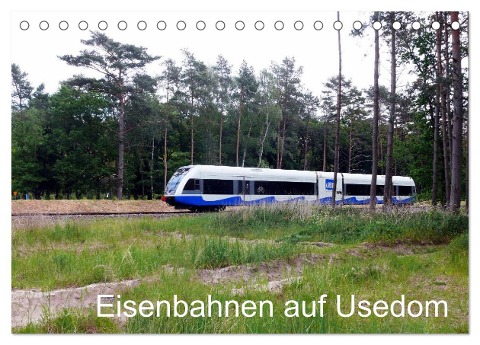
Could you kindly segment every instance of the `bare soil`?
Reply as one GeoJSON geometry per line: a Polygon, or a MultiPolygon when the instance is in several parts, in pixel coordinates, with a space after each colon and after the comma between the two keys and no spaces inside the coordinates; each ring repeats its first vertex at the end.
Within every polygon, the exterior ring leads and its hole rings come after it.
{"type": "Polygon", "coordinates": [[[248,282],[257,277],[266,277],[270,281],[276,281],[284,279],[286,277],[297,276],[301,274],[306,265],[312,265],[320,261],[325,260],[325,256],[320,254],[303,254],[291,260],[276,260],[264,262],[256,265],[249,265],[229,266],[218,269],[208,269],[198,270],[197,273],[201,281],[208,284],[221,284],[227,282],[237,281],[242,282],[248,282]]]}
{"type": "Polygon", "coordinates": [[[110,295],[118,293],[125,289],[133,287],[139,284],[140,280],[128,280],[120,282],[92,284],[84,287],[61,289],[48,292],[44,292],[37,290],[13,290],[11,294],[12,311],[12,327],[19,327],[24,326],[31,322],[34,323],[44,319],[47,315],[53,317],[65,308],[78,308],[82,309],[97,304],[97,295],[110,295]]]}
{"type": "MultiPolygon", "coordinates": [[[[11,310],[12,320],[12,327],[21,327],[31,323],[39,322],[47,316],[54,317],[65,308],[85,309],[96,305],[98,295],[114,295],[138,285],[142,282],[154,282],[158,277],[152,276],[140,279],[126,280],[117,282],[99,283],[81,287],[60,289],[49,291],[42,291],[38,289],[22,290],[18,289],[12,290],[11,295],[12,306],[11,310]]],[[[305,265],[311,265],[326,258],[322,255],[312,255],[303,255],[288,261],[276,260],[255,265],[241,265],[209,270],[210,269],[197,270],[198,279],[206,284],[219,284],[229,281],[243,281],[247,283],[256,278],[265,277],[269,280],[266,285],[255,284],[250,287],[255,290],[266,290],[276,293],[280,292],[283,286],[290,284],[301,279],[298,275],[302,272],[305,265]]],[[[244,295],[244,288],[231,290],[233,295],[244,295]]],[[[163,268],[165,272],[172,272],[174,268],[166,264],[163,268]]],[[[177,271],[183,271],[180,267],[177,271]]]]}
{"type": "Polygon", "coordinates": [[[47,213],[56,214],[85,213],[120,213],[165,212],[174,211],[173,207],[169,206],[164,202],[160,200],[12,200],[11,205],[11,212],[18,215],[25,214],[43,214],[47,213]]]}
{"type": "MultiPolygon", "coordinates": [[[[93,284],[83,287],[69,288],[43,292],[37,289],[23,290],[12,290],[11,294],[12,308],[12,327],[19,327],[24,326],[31,322],[39,322],[47,315],[53,317],[65,308],[76,308],[80,310],[96,305],[97,294],[117,294],[124,290],[132,288],[143,282],[154,282],[159,277],[151,276],[146,278],[114,282],[93,284]]],[[[331,261],[339,259],[337,254],[324,255],[320,254],[302,254],[290,260],[275,260],[254,264],[231,266],[215,269],[197,269],[196,274],[197,278],[205,284],[212,285],[231,283],[239,283],[245,287],[236,288],[231,290],[232,295],[244,295],[246,288],[259,291],[268,291],[272,293],[280,293],[284,286],[297,282],[302,279],[302,274],[305,267],[313,265],[323,261],[331,261]],[[266,280],[266,283],[260,284],[256,282],[266,280]]],[[[401,244],[388,247],[367,243],[363,243],[346,251],[348,255],[357,256],[371,255],[375,249],[390,251],[398,255],[411,255],[435,250],[437,246],[410,246],[401,244]]],[[[434,284],[436,288],[443,289],[450,282],[444,277],[439,277],[434,284]]],[[[172,273],[175,269],[170,265],[164,265],[162,270],[172,273]]],[[[184,268],[176,268],[181,272],[184,268]]],[[[174,233],[173,235],[182,235],[174,233]]]]}
{"type": "Polygon", "coordinates": [[[391,252],[398,256],[402,256],[420,254],[427,254],[438,250],[444,245],[438,244],[417,244],[397,243],[393,245],[389,245],[378,243],[371,243],[365,242],[346,251],[350,255],[360,257],[365,257],[377,255],[378,250],[385,252],[391,252]]]}

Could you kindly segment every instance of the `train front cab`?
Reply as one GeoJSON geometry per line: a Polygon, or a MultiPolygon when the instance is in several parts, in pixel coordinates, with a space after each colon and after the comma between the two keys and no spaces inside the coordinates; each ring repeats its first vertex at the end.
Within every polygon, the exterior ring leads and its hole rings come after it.
{"type": "Polygon", "coordinates": [[[177,209],[185,209],[184,205],[177,203],[176,197],[178,189],[183,189],[184,179],[188,173],[194,166],[184,166],[177,169],[168,182],[166,187],[164,196],[162,197],[162,201],[166,202],[169,206],[173,206],[177,209]]]}
{"type": "Polygon", "coordinates": [[[230,200],[234,191],[225,184],[227,181],[218,180],[204,179],[203,176],[209,168],[201,166],[188,166],[179,168],[168,182],[164,197],[161,199],[165,202],[176,209],[187,209],[194,212],[213,211],[223,210],[228,205],[235,203],[230,200]],[[219,194],[220,199],[226,198],[228,200],[212,200],[203,193],[212,194],[219,194]]]}

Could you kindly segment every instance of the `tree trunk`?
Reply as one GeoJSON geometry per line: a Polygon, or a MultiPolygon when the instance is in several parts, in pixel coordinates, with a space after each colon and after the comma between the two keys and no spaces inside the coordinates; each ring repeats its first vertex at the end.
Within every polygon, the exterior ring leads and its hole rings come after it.
{"type": "Polygon", "coordinates": [[[240,97],[240,104],[238,118],[237,124],[236,143],[236,165],[238,168],[239,164],[239,151],[240,141],[241,121],[243,109],[243,90],[241,90],[240,97]]]}
{"type": "Polygon", "coordinates": [[[165,125],[164,132],[164,151],[163,155],[164,173],[164,191],[166,190],[167,182],[168,167],[167,156],[167,143],[168,133],[168,129],[167,125],[165,125]]]}
{"type": "Polygon", "coordinates": [[[243,154],[241,167],[243,167],[245,166],[245,162],[247,151],[247,144],[250,138],[250,137],[252,126],[251,122],[248,130],[247,135],[244,141],[245,141],[243,146],[243,154]]]}
{"type": "Polygon", "coordinates": [[[308,143],[307,138],[304,138],[303,153],[304,164],[303,165],[303,170],[306,171],[308,166],[308,161],[307,157],[308,143]]]}
{"type": "Polygon", "coordinates": [[[279,169],[280,167],[280,131],[280,121],[277,126],[277,130],[276,155],[276,168],[279,169]]]}
{"type": "MultiPolygon", "coordinates": [[[[374,98],[373,102],[374,104],[373,108],[372,141],[372,176],[370,192],[370,209],[374,210],[376,206],[376,193],[377,175],[378,163],[377,159],[378,153],[378,130],[379,108],[379,34],[378,30],[375,30],[375,47],[374,78],[374,98]]],[[[376,21],[378,21],[379,12],[375,12],[374,19],[376,21]]]]}
{"type": "MultiPolygon", "coordinates": [[[[167,124],[168,118],[169,110],[169,106],[165,114],[164,125],[164,138],[163,159],[164,172],[163,185],[163,193],[165,193],[167,184],[168,172],[167,150],[168,132],[168,122],[167,124]]],[[[168,105],[169,101],[169,95],[168,90],[169,88],[167,86],[166,98],[166,102],[168,105]]]]}
{"type": "Polygon", "coordinates": [[[258,157],[258,167],[260,167],[262,161],[264,148],[264,144],[267,137],[270,125],[268,109],[267,108],[266,114],[265,131],[262,136],[260,142],[260,147],[258,157]]]}
{"type": "MultiPolygon", "coordinates": [[[[433,145],[433,163],[432,172],[433,170],[432,177],[433,178],[432,185],[432,206],[435,207],[437,203],[438,189],[438,134],[439,130],[440,98],[440,89],[438,69],[438,61],[437,64],[437,78],[435,100],[434,127],[433,125],[434,134],[433,145]]],[[[438,44],[438,31],[437,29],[437,46],[438,44]]]]}
{"type": "MultiPolygon", "coordinates": [[[[442,39],[440,30],[437,30],[436,33],[437,55],[437,86],[439,90],[441,99],[440,107],[442,115],[442,132],[443,154],[444,171],[445,189],[445,202],[448,203],[450,196],[450,168],[449,157],[450,155],[449,150],[447,130],[446,102],[446,97],[444,87],[444,81],[442,65],[442,54],[441,43],[442,39]]],[[[437,12],[436,17],[437,21],[444,25],[441,13],[437,12]]]]}
{"type": "Polygon", "coordinates": [[[466,139],[466,149],[465,147],[466,153],[466,163],[465,161],[466,166],[465,173],[466,187],[465,206],[466,211],[468,212],[469,208],[469,157],[469,149],[468,151],[469,145],[469,130],[468,117],[466,120],[466,131],[465,135],[466,139]]]}
{"type": "Polygon", "coordinates": [[[144,196],[145,194],[145,182],[143,168],[143,163],[144,163],[142,159],[140,159],[139,166],[141,181],[142,188],[141,195],[144,196]]]}
{"type": "Polygon", "coordinates": [[[194,118],[193,114],[194,104],[194,93],[192,88],[191,90],[191,105],[190,116],[191,144],[191,153],[190,158],[192,166],[194,163],[194,118]]]}
{"type": "Polygon", "coordinates": [[[224,115],[222,110],[220,113],[220,119],[219,136],[219,165],[222,165],[222,141],[223,127],[224,115]]]}
{"type": "MultiPolygon", "coordinates": [[[[444,89],[445,99],[446,107],[445,105],[446,117],[446,127],[448,139],[449,155],[449,175],[451,171],[452,151],[452,121],[451,105],[450,94],[450,84],[449,77],[451,74],[449,59],[449,34],[447,22],[448,22],[448,12],[444,12],[444,34],[445,48],[444,52],[445,68],[445,77],[444,89]]],[[[447,206],[450,202],[450,189],[448,193],[447,206]]],[[[449,180],[451,182],[451,174],[449,180]]]]}
{"type": "Polygon", "coordinates": [[[280,139],[280,146],[279,163],[279,167],[277,168],[282,169],[284,150],[285,145],[286,129],[286,120],[284,116],[282,123],[282,129],[280,139]]]}
{"type": "Polygon", "coordinates": [[[194,162],[194,122],[193,113],[191,113],[190,116],[190,125],[191,143],[190,162],[193,166],[194,162]]]}
{"type": "Polygon", "coordinates": [[[154,169],[154,157],[155,141],[153,137],[152,140],[151,158],[150,171],[150,193],[152,201],[154,198],[154,182],[153,184],[154,179],[153,175],[154,169]]]}
{"type": "MultiPolygon", "coordinates": [[[[379,141],[378,148],[378,162],[385,162],[384,151],[384,145],[382,132],[382,128],[380,125],[382,124],[380,119],[379,125],[379,129],[378,140],[379,141]]],[[[380,176],[385,174],[384,169],[385,165],[383,163],[383,165],[379,167],[380,176]]]]}
{"type": "Polygon", "coordinates": [[[349,124],[349,142],[348,161],[348,173],[351,173],[351,168],[353,149],[353,120],[352,118],[349,124]]]}
{"type": "Polygon", "coordinates": [[[282,168],[283,164],[283,159],[285,150],[286,132],[286,125],[287,121],[286,116],[283,122],[282,136],[281,140],[281,144],[280,161],[280,169],[282,168]]]}
{"type": "MultiPolygon", "coordinates": [[[[452,134],[452,170],[451,175],[452,179],[451,188],[450,210],[457,213],[460,208],[461,196],[462,156],[462,129],[463,115],[462,92],[462,81],[460,41],[460,29],[456,30],[452,30],[452,44],[453,76],[454,100],[454,110],[452,134]]],[[[458,22],[458,12],[451,12],[451,22],[458,22]]]]}
{"type": "Polygon", "coordinates": [[[304,159],[303,170],[307,170],[308,164],[307,154],[308,148],[309,129],[309,123],[307,120],[306,125],[306,131],[304,141],[304,159]]]}
{"type": "Polygon", "coordinates": [[[329,122],[325,121],[324,126],[324,133],[323,152],[323,169],[321,170],[326,171],[327,169],[327,123],[329,122]]]}
{"type": "MultiPolygon", "coordinates": [[[[337,183],[338,181],[337,176],[339,168],[339,147],[340,125],[341,103],[342,69],[341,44],[340,30],[337,30],[338,54],[339,59],[338,82],[337,98],[336,113],[336,128],[335,137],[334,160],[334,180],[332,192],[332,207],[335,207],[336,201],[336,195],[337,183]]],[[[340,21],[340,16],[338,11],[337,14],[337,21],[340,21]]]]}
{"type": "MultiPolygon", "coordinates": [[[[387,142],[386,165],[386,171],[383,201],[384,201],[384,208],[388,208],[392,204],[393,188],[392,177],[393,155],[393,146],[394,124],[395,118],[396,96],[396,43],[395,30],[392,26],[391,31],[391,79],[390,102],[390,110],[388,122],[387,142]]],[[[392,25],[395,21],[395,12],[390,12],[390,22],[392,25]]]]}
{"type": "Polygon", "coordinates": [[[438,143],[439,121],[439,111],[440,97],[438,83],[436,90],[435,109],[434,120],[434,125],[433,132],[434,130],[433,149],[433,168],[432,197],[432,206],[436,206],[437,202],[438,186],[438,143]]]}
{"type": "Polygon", "coordinates": [[[117,199],[122,199],[123,195],[124,173],[124,152],[125,130],[124,116],[125,110],[125,95],[120,93],[119,100],[119,131],[118,158],[117,189],[116,193],[117,195],[117,199]]]}

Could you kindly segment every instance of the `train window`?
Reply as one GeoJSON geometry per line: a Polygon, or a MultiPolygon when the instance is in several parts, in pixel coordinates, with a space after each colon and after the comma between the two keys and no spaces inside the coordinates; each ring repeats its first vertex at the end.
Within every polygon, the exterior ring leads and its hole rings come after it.
{"type": "Polygon", "coordinates": [[[245,194],[250,194],[250,188],[251,182],[249,181],[245,181],[244,184],[244,188],[245,194]]]}
{"type": "Polygon", "coordinates": [[[233,194],[233,180],[222,180],[210,179],[207,179],[203,180],[203,193],[206,194],[233,194]]]}
{"type": "MultiPolygon", "coordinates": [[[[345,184],[345,195],[367,196],[370,196],[370,192],[371,186],[370,184],[345,184]]],[[[384,193],[384,185],[376,185],[376,195],[383,195],[384,193]]]]}
{"type": "Polygon", "coordinates": [[[315,195],[315,184],[306,182],[298,182],[276,181],[255,181],[255,189],[254,193],[257,195],[315,195]]]}
{"type": "Polygon", "coordinates": [[[345,195],[367,196],[371,195],[370,194],[370,185],[364,184],[345,184],[345,195]]]}
{"type": "Polygon", "coordinates": [[[195,193],[199,193],[200,191],[200,180],[198,179],[189,179],[185,185],[185,186],[182,193],[184,194],[188,194],[193,192],[195,193]]]}
{"type": "Polygon", "coordinates": [[[384,195],[384,185],[376,185],[376,195],[384,195]]]}
{"type": "Polygon", "coordinates": [[[268,181],[255,181],[255,187],[254,194],[257,195],[273,195],[275,194],[272,190],[270,183],[272,182],[268,181]]]}
{"type": "Polygon", "coordinates": [[[182,178],[190,169],[190,167],[183,167],[181,168],[180,168],[173,174],[166,187],[166,194],[174,194],[182,178]]]}
{"type": "Polygon", "coordinates": [[[411,186],[398,186],[398,195],[403,196],[409,196],[413,195],[413,187],[411,186]]]}
{"type": "Polygon", "coordinates": [[[235,180],[237,181],[232,181],[237,184],[237,186],[236,190],[238,195],[247,194],[245,195],[250,195],[250,187],[252,182],[251,181],[235,180]]]}

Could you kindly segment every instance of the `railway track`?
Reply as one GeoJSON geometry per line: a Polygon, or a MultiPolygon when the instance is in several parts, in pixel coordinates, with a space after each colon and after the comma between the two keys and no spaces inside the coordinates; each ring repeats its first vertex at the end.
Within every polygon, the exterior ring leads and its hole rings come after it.
{"type": "MultiPolygon", "coordinates": [[[[65,218],[72,217],[84,218],[93,217],[141,217],[145,216],[160,217],[169,217],[187,215],[196,215],[208,213],[209,212],[192,212],[188,210],[184,210],[180,211],[156,211],[134,212],[73,212],[69,213],[47,212],[17,213],[12,213],[11,215],[12,219],[17,218],[51,217],[65,218]]],[[[398,207],[392,209],[399,211],[403,210],[411,212],[427,211],[431,209],[431,205],[407,205],[409,206],[398,207]]],[[[337,207],[341,207],[357,209],[368,209],[369,205],[340,205],[337,207]]],[[[379,205],[376,210],[377,211],[384,212],[383,208],[379,205]]],[[[230,208],[221,212],[230,212],[230,208]]],[[[325,207],[329,207],[327,204],[325,207]]],[[[215,213],[216,211],[211,211],[215,213]]]]}
{"type": "MultiPolygon", "coordinates": [[[[22,229],[43,226],[48,226],[59,223],[71,221],[86,221],[98,219],[121,219],[136,219],[144,217],[151,217],[160,219],[164,218],[201,215],[206,213],[195,213],[185,210],[181,211],[169,211],[157,212],[153,211],[139,212],[82,212],[60,213],[51,212],[13,213],[11,215],[11,223],[12,229],[22,229]]],[[[423,206],[419,207],[411,206],[410,207],[397,209],[393,211],[410,213],[413,212],[420,212],[428,210],[430,208],[423,206]]],[[[348,206],[358,209],[362,209],[369,212],[368,210],[368,206],[348,206]]],[[[382,208],[377,208],[376,212],[383,212],[382,208]]],[[[221,212],[229,212],[232,210],[227,207],[227,210],[221,212]]]]}
{"type": "Polygon", "coordinates": [[[12,230],[19,229],[23,229],[41,226],[50,226],[54,224],[72,221],[86,221],[98,219],[134,219],[144,217],[165,218],[198,215],[187,211],[171,211],[169,212],[117,212],[113,213],[95,212],[83,213],[85,212],[67,213],[13,213],[11,216],[11,222],[12,230]]]}
{"type": "Polygon", "coordinates": [[[52,213],[48,212],[44,213],[11,213],[12,218],[29,217],[131,217],[152,216],[165,217],[179,215],[190,215],[194,213],[187,211],[167,211],[163,212],[86,212],[64,213],[52,213]]]}

